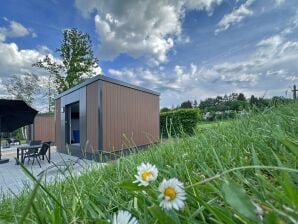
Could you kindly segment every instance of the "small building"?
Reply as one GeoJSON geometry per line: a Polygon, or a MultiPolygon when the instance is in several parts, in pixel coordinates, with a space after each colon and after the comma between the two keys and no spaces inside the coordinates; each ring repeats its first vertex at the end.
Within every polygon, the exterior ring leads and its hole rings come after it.
{"type": "Polygon", "coordinates": [[[107,77],[101,75],[92,78],[58,95],[55,99],[55,141],[58,151],[63,152],[70,150],[71,154],[76,155],[87,154],[92,155],[101,152],[113,152],[131,148],[145,146],[150,144],[159,142],[160,136],[159,113],[159,93],[107,77]]]}

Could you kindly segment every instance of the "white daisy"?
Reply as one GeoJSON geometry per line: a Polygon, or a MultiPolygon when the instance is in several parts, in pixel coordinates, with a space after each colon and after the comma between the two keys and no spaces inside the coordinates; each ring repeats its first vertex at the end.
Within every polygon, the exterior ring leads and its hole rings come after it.
{"type": "Polygon", "coordinates": [[[148,186],[150,182],[152,182],[156,180],[158,175],[158,170],[155,165],[151,165],[150,163],[142,163],[137,169],[137,175],[135,175],[136,179],[134,182],[135,183],[139,183],[139,186],[143,185],[144,186],[148,186]]]}
{"type": "Polygon", "coordinates": [[[116,215],[115,213],[113,216],[113,220],[112,224],[138,224],[138,222],[136,218],[132,216],[132,214],[127,211],[119,210],[116,215]]]}
{"type": "Polygon", "coordinates": [[[174,209],[178,210],[184,207],[184,202],[186,198],[186,194],[184,188],[183,183],[179,181],[179,180],[175,178],[172,178],[168,180],[162,180],[164,181],[160,184],[158,189],[161,193],[159,196],[160,199],[162,199],[160,206],[166,209],[170,209],[174,208],[174,209]]]}

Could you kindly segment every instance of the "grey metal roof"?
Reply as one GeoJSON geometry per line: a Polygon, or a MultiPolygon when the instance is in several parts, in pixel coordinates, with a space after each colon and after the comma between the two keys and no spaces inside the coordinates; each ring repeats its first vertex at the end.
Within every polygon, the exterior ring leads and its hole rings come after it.
{"type": "Polygon", "coordinates": [[[161,93],[151,90],[138,86],[131,84],[118,80],[106,76],[100,75],[99,75],[92,78],[88,79],[84,82],[65,91],[59,94],[55,97],[55,100],[60,98],[83,87],[88,85],[99,80],[101,80],[115,84],[120,85],[125,87],[135,89],[144,92],[159,96],[160,94],[161,93]]]}

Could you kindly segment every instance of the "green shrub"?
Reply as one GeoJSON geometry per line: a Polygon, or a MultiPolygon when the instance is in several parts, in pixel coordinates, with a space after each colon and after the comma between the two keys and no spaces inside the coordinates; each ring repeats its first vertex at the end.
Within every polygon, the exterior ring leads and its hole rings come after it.
{"type": "Polygon", "coordinates": [[[172,111],[160,113],[160,123],[161,135],[164,137],[173,136],[179,136],[184,133],[185,134],[192,135],[194,132],[195,128],[197,124],[201,118],[199,109],[195,108],[196,109],[180,109],[172,111]]]}

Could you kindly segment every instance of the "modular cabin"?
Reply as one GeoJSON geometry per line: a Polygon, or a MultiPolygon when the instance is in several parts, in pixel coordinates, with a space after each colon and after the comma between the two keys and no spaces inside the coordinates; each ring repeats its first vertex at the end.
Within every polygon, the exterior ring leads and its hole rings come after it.
{"type": "Polygon", "coordinates": [[[59,152],[69,152],[74,155],[92,155],[101,152],[113,152],[147,145],[159,142],[160,136],[159,113],[159,93],[157,92],[100,75],[90,79],[58,95],[55,99],[55,143],[59,152]]]}

